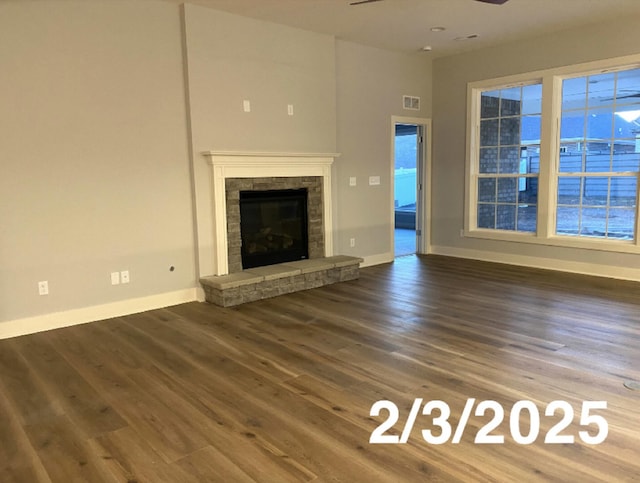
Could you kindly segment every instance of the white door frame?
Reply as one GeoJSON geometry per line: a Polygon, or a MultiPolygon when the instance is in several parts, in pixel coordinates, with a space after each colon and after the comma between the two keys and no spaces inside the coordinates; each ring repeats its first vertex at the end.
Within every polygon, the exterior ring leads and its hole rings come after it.
{"type": "Polygon", "coordinates": [[[417,173],[422,174],[417,181],[423,188],[416,193],[420,198],[417,208],[417,225],[421,230],[421,235],[417,237],[416,250],[418,254],[428,254],[432,252],[431,243],[431,221],[432,165],[431,158],[432,136],[432,121],[428,118],[422,118],[398,116],[392,116],[391,123],[391,132],[390,191],[391,220],[390,241],[392,258],[395,258],[395,238],[394,234],[395,226],[395,181],[394,177],[395,165],[395,125],[400,124],[407,124],[418,125],[422,127],[424,139],[423,144],[423,149],[419,151],[422,158],[417,161],[422,165],[418,166],[417,173]]]}

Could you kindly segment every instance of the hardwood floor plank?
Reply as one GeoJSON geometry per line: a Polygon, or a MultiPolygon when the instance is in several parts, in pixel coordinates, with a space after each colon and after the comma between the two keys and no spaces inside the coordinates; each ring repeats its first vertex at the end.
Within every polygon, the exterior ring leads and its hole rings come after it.
{"type": "Polygon", "coordinates": [[[102,459],[93,452],[81,432],[67,416],[61,416],[50,420],[36,423],[25,426],[25,430],[43,465],[52,481],[57,482],[81,481],[100,482],[117,482],[115,478],[104,464],[102,459]]]}
{"type": "MultiPolygon", "coordinates": [[[[122,372],[117,365],[112,365],[107,358],[97,366],[83,365],[82,359],[75,354],[69,356],[70,360],[75,361],[74,365],[84,372],[84,376],[101,391],[105,399],[113,405],[127,422],[131,426],[162,456],[165,462],[170,463],[208,445],[209,441],[205,429],[188,419],[189,408],[185,407],[180,411],[174,410],[185,403],[178,396],[170,393],[165,394],[160,398],[141,387],[140,382],[146,381],[149,371],[141,367],[122,372]]],[[[123,341],[115,337],[112,344],[121,345],[120,350],[126,352],[123,341]]],[[[104,330],[102,341],[109,341],[108,330],[104,330]]],[[[122,325],[118,321],[112,320],[109,326],[122,325]]],[[[154,344],[149,340],[149,345],[154,344]]]]}
{"type": "Polygon", "coordinates": [[[161,318],[156,314],[152,313],[145,317],[140,316],[129,320],[133,327],[146,333],[153,338],[160,337],[171,342],[172,348],[179,349],[203,366],[216,366],[221,361],[231,359],[275,381],[282,381],[297,375],[285,367],[274,363],[270,360],[259,357],[252,352],[244,350],[234,345],[235,340],[226,341],[224,336],[219,335],[212,337],[211,332],[179,317],[168,321],[161,318]]]}
{"type": "Polygon", "coordinates": [[[2,350],[0,350],[0,387],[16,409],[17,414],[22,424],[29,424],[54,418],[63,414],[62,404],[48,392],[43,382],[28,365],[16,350],[16,343],[19,338],[1,341],[2,350]]]}
{"type": "MultiPolygon", "coordinates": [[[[286,441],[287,445],[279,447],[283,454],[316,472],[331,474],[337,470],[323,466],[318,466],[318,460],[309,456],[307,452],[316,453],[336,452],[333,458],[327,458],[334,460],[353,451],[361,452],[365,449],[354,437],[355,428],[343,428],[339,425],[341,435],[334,435],[336,424],[330,424],[334,414],[320,411],[302,401],[295,403],[289,400],[294,395],[268,380],[229,359],[218,360],[223,364],[223,368],[211,366],[205,363],[205,369],[199,389],[209,389],[208,396],[197,398],[201,400],[215,400],[225,397],[224,394],[230,394],[231,400],[222,401],[225,407],[237,405],[238,409],[232,416],[217,414],[218,418],[224,420],[226,425],[231,427],[244,423],[243,431],[245,435],[250,434],[252,439],[260,439],[259,444],[267,440],[269,445],[278,446],[277,441],[286,441]],[[331,437],[335,441],[333,449],[322,443],[327,436],[322,433],[322,428],[333,428],[331,437]],[[295,416],[288,411],[278,408],[297,407],[295,416]],[[244,395],[244,401],[237,400],[234,391],[244,395]],[[303,408],[308,411],[300,418],[303,408]],[[229,380],[237,382],[230,385],[229,380]],[[242,415],[253,415],[248,418],[242,415]],[[290,428],[283,432],[284,427],[290,428]],[[210,380],[217,376],[214,382],[210,380]]],[[[401,469],[392,467],[392,475],[385,475],[385,470],[369,463],[364,469],[357,464],[352,467],[340,469],[341,474],[347,478],[361,477],[367,473],[376,481],[393,480],[401,469]]],[[[167,347],[172,344],[173,336],[166,333],[164,341],[167,347]]],[[[163,341],[163,337],[151,328],[147,327],[153,334],[155,340],[163,341]]],[[[184,393],[193,392],[193,389],[183,388],[184,393]]],[[[416,477],[417,473],[410,471],[411,476],[416,477]]],[[[430,470],[431,478],[435,477],[435,473],[430,470]]],[[[171,368],[162,368],[171,372],[171,368]]],[[[156,379],[163,377],[157,374],[156,379]]]]}
{"type": "MultiPolygon", "coordinates": [[[[256,481],[268,482],[273,480],[286,482],[313,481],[317,475],[302,462],[297,461],[286,449],[286,444],[280,443],[277,437],[268,431],[259,431],[265,424],[255,415],[262,413],[262,406],[247,396],[243,390],[235,388],[223,378],[214,378],[209,375],[203,374],[199,384],[186,383],[180,378],[156,369],[155,378],[170,390],[180,394],[203,415],[216,423],[209,427],[212,450],[206,450],[205,453],[218,452],[224,459],[223,466],[231,462],[235,464],[256,481]]],[[[286,421],[278,421],[272,425],[279,431],[286,430],[287,426],[286,421]]],[[[189,464],[195,453],[178,460],[177,465],[189,464]]],[[[287,441],[292,437],[287,434],[281,441],[287,441]]],[[[201,456],[195,455],[196,460],[201,456]]]]}
{"type": "Polygon", "coordinates": [[[19,423],[20,419],[4,396],[4,391],[0,391],[0,479],[3,483],[34,482],[46,483],[51,481],[29,441],[25,432],[19,423]]]}
{"type": "Polygon", "coordinates": [[[224,481],[294,482],[533,481],[635,481],[640,473],[640,393],[623,387],[623,381],[640,379],[640,284],[434,256],[412,257],[361,270],[360,279],[226,309],[196,302],[0,342],[0,473],[1,481],[130,481],[175,482],[224,481]],[[399,414],[384,435],[401,436],[414,406],[415,419],[404,444],[369,444],[370,436],[390,414],[369,415],[373,404],[381,399],[395,403],[399,414]],[[427,443],[421,430],[441,431],[434,414],[421,414],[424,404],[435,399],[448,405],[451,436],[445,444],[427,443]],[[599,428],[581,420],[584,401],[606,401],[608,408],[591,411],[605,420],[609,436],[600,444],[586,444],[579,432],[587,429],[592,436],[599,428]],[[560,435],[573,437],[573,442],[545,443],[544,438],[562,418],[562,412],[545,414],[548,403],[565,400],[573,412],[560,435]],[[502,444],[481,444],[475,439],[494,414],[477,410],[482,401],[494,401],[505,413],[488,435],[505,437],[502,444]],[[536,416],[538,436],[530,445],[515,442],[513,430],[527,435],[536,416]],[[472,409],[458,443],[450,441],[471,399],[472,409]],[[529,401],[538,413],[511,413],[518,401],[529,401]]]}
{"type": "MultiPolygon", "coordinates": [[[[255,324],[257,319],[251,319],[241,312],[232,312],[223,319],[217,318],[215,323],[200,322],[207,325],[230,344],[235,344],[239,349],[256,355],[272,364],[290,371],[292,377],[305,373],[312,373],[331,381],[339,387],[357,384],[362,378],[375,380],[376,376],[358,367],[341,367],[338,360],[330,355],[316,350],[309,346],[298,344],[289,339],[289,333],[283,330],[276,334],[272,333],[273,327],[257,328],[253,327],[251,321],[255,324]]],[[[205,317],[210,314],[208,306],[202,306],[195,309],[200,311],[201,317],[205,317]]]]}
{"type": "MultiPolygon", "coordinates": [[[[272,476],[281,481],[306,481],[315,477],[274,448],[256,448],[256,440],[245,435],[251,431],[250,426],[244,425],[232,433],[228,431],[235,426],[224,415],[227,405],[234,407],[235,401],[243,397],[242,392],[234,391],[224,405],[216,398],[222,390],[217,384],[213,386],[212,391],[203,395],[200,390],[201,384],[196,384],[197,398],[190,398],[193,389],[188,385],[183,385],[187,362],[157,346],[151,339],[140,338],[140,333],[117,320],[91,330],[99,333],[103,344],[98,347],[91,347],[83,343],[71,345],[74,352],[72,358],[78,366],[84,368],[85,376],[122,406],[121,412],[130,422],[138,435],[164,457],[163,461],[179,461],[186,466],[193,454],[213,443],[233,458],[249,459],[252,464],[243,463],[244,471],[248,471],[256,481],[269,481],[272,476]],[[200,436],[200,447],[187,447],[180,437],[176,442],[176,431],[181,431],[180,427],[172,428],[166,426],[176,418],[171,415],[158,416],[167,401],[179,399],[175,406],[190,414],[191,418],[185,428],[193,428],[191,437],[200,436]],[[118,353],[124,360],[132,362],[131,367],[123,374],[118,372],[118,367],[110,362],[108,347],[118,347],[118,353]],[[156,349],[147,353],[129,342],[125,343],[118,337],[139,341],[146,345],[152,344],[156,349]],[[165,371],[178,370],[173,380],[159,369],[166,362],[165,371]],[[151,352],[160,356],[160,360],[150,356],[151,352]],[[200,398],[206,398],[206,404],[199,404],[200,398]],[[270,468],[266,475],[263,468],[270,468]],[[129,332],[136,332],[131,338],[129,332]]],[[[136,318],[135,326],[142,323],[141,318],[136,318]]],[[[198,368],[193,365],[191,369],[197,374],[198,368]]],[[[175,341],[175,332],[168,337],[175,341]]],[[[210,379],[209,375],[202,374],[203,378],[210,379]]],[[[210,351],[217,360],[221,358],[210,351]]]]}
{"type": "Polygon", "coordinates": [[[189,473],[184,471],[178,466],[166,463],[158,453],[153,450],[144,437],[130,426],[97,437],[89,441],[90,446],[97,456],[103,460],[104,464],[118,481],[133,482],[192,482],[197,480],[189,473]]]}
{"type": "MultiPolygon", "coordinates": [[[[193,481],[223,481],[243,483],[251,483],[257,481],[243,471],[212,447],[206,447],[178,461],[177,464],[182,470],[193,478],[193,481]]],[[[278,481],[288,481],[282,480],[278,479],[278,481]]]]}
{"type": "Polygon", "coordinates": [[[66,414],[73,418],[75,424],[89,436],[93,436],[124,427],[126,423],[114,409],[103,398],[55,349],[49,342],[47,334],[40,333],[16,339],[15,346],[29,366],[44,383],[48,387],[49,391],[64,410],[66,414]]]}

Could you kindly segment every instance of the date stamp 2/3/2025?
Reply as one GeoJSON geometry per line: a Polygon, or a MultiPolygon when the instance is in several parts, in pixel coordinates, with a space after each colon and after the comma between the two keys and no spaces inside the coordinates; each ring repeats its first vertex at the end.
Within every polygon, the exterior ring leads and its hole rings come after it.
{"type": "MultiPolygon", "coordinates": [[[[372,431],[369,442],[373,444],[407,444],[419,414],[429,417],[430,429],[421,429],[423,440],[429,444],[438,445],[448,443],[459,444],[468,425],[469,420],[472,414],[478,417],[491,416],[490,420],[476,431],[474,444],[505,444],[505,435],[496,433],[497,429],[505,419],[505,408],[495,400],[485,400],[478,402],[473,398],[468,398],[456,423],[452,424],[450,420],[452,414],[449,404],[441,400],[430,400],[425,403],[422,398],[415,398],[400,435],[394,434],[385,434],[398,422],[400,415],[398,407],[394,402],[387,400],[375,401],[370,410],[370,416],[378,417],[387,413],[387,418],[372,431]]],[[[529,400],[521,400],[514,403],[509,409],[509,433],[512,441],[521,445],[532,444],[541,437],[541,414],[537,405],[529,400]]],[[[587,444],[596,445],[604,442],[608,434],[608,422],[602,415],[594,412],[607,409],[607,401],[583,401],[580,409],[578,439],[587,444]]],[[[574,422],[574,408],[568,401],[556,400],[547,404],[544,408],[544,417],[559,419],[543,435],[545,444],[574,444],[577,437],[568,430],[574,422]]]]}

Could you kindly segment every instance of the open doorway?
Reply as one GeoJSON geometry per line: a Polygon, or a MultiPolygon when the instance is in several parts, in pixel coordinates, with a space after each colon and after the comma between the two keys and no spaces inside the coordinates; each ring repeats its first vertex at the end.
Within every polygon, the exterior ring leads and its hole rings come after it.
{"type": "Polygon", "coordinates": [[[427,234],[424,229],[428,211],[428,200],[426,191],[428,167],[427,136],[429,132],[429,120],[394,117],[393,122],[393,248],[394,258],[409,255],[428,252],[427,234]]]}

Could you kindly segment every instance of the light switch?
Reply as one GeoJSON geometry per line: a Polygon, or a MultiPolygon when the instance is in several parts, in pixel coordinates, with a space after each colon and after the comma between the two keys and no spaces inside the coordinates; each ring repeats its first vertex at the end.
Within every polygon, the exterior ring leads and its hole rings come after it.
{"type": "Polygon", "coordinates": [[[373,186],[374,185],[381,185],[380,176],[370,176],[369,179],[369,185],[373,186]]]}
{"type": "Polygon", "coordinates": [[[293,116],[294,114],[294,108],[293,104],[288,104],[287,111],[289,116],[293,116]]]}
{"type": "Polygon", "coordinates": [[[350,177],[349,180],[349,186],[354,187],[352,186],[356,186],[357,182],[356,177],[350,177]]]}
{"type": "Polygon", "coordinates": [[[250,112],[251,110],[251,105],[249,100],[244,100],[243,103],[243,108],[244,112],[250,112]]]}

